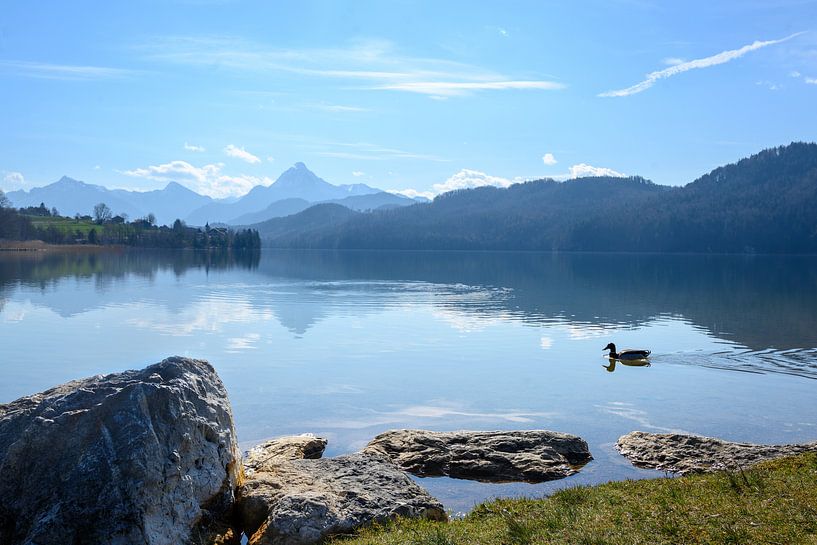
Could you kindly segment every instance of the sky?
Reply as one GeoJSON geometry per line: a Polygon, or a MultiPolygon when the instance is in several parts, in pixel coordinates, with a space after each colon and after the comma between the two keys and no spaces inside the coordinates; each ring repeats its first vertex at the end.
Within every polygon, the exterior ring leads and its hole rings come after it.
{"type": "Polygon", "coordinates": [[[238,197],[257,184],[268,185],[299,160],[331,184],[362,183],[407,194],[432,196],[446,190],[487,184],[504,186],[517,181],[547,177],[563,179],[592,174],[639,175],[661,184],[682,185],[717,167],[772,146],[817,139],[817,0],[670,2],[631,0],[587,2],[361,1],[252,2],[236,0],[30,1],[2,0],[0,14],[0,189],[7,191],[45,185],[65,176],[112,188],[156,190],[172,180],[215,198],[238,197]]]}

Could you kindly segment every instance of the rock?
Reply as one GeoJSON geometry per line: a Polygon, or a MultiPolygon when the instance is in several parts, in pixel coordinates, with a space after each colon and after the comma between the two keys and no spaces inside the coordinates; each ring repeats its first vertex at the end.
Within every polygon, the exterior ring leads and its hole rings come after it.
{"type": "MultiPolygon", "coordinates": [[[[215,371],[207,362],[175,357],[144,369],[74,381],[0,407],[0,543],[6,545],[123,544],[172,545],[214,539],[212,532],[221,530],[217,522],[229,513],[233,503],[235,486],[240,482],[241,469],[229,402],[223,385],[215,371]]],[[[218,541],[229,544],[234,537],[227,528],[218,541]]]]}
{"type": "Polygon", "coordinates": [[[286,436],[267,441],[249,450],[244,460],[244,468],[247,476],[251,476],[257,471],[269,470],[273,466],[283,461],[299,459],[320,459],[327,445],[327,440],[310,434],[303,434],[294,436],[286,436]]]}
{"type": "Polygon", "coordinates": [[[364,452],[381,454],[388,457],[400,467],[418,476],[445,476],[489,482],[502,482],[523,481],[532,483],[560,479],[577,472],[580,467],[592,459],[587,443],[579,437],[566,434],[542,430],[478,432],[465,431],[449,432],[436,432],[421,430],[392,430],[379,435],[368,444],[364,452]]]}
{"type": "Polygon", "coordinates": [[[817,451],[817,443],[781,445],[766,445],[730,442],[708,437],[680,434],[658,434],[634,431],[619,438],[617,445],[618,451],[638,467],[662,470],[682,474],[708,472],[723,469],[735,469],[744,468],[760,461],[789,456],[808,451],[817,451]]]}
{"type": "Polygon", "coordinates": [[[324,459],[282,460],[255,473],[240,487],[237,511],[250,545],[299,545],[315,543],[329,536],[349,533],[360,527],[376,522],[382,522],[399,517],[423,517],[436,520],[446,520],[446,515],[442,505],[388,460],[378,456],[357,453],[350,455],[324,459]]]}

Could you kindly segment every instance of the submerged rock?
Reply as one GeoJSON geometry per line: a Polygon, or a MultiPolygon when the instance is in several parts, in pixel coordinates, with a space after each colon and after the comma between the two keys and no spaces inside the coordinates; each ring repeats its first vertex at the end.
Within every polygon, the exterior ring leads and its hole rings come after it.
{"type": "Polygon", "coordinates": [[[424,517],[441,521],[447,518],[442,505],[402,471],[385,458],[361,453],[326,459],[291,459],[293,455],[302,458],[308,453],[315,453],[319,445],[321,453],[326,442],[318,438],[298,440],[294,443],[311,448],[293,448],[293,437],[268,442],[255,449],[248,461],[253,465],[247,467],[248,478],[240,488],[237,512],[250,545],[298,545],[315,543],[329,536],[349,533],[362,526],[401,517],[424,517]]]}
{"type": "Polygon", "coordinates": [[[294,436],[286,436],[267,441],[249,450],[243,462],[246,474],[251,477],[256,471],[268,470],[273,466],[283,461],[299,459],[320,459],[327,445],[327,440],[310,434],[303,434],[294,436]]]}
{"type": "Polygon", "coordinates": [[[768,445],[730,442],[714,438],[682,434],[657,434],[638,431],[634,431],[619,438],[617,445],[618,451],[638,467],[662,470],[681,474],[706,472],[724,469],[735,469],[744,468],[760,461],[793,455],[809,451],[817,451],[817,442],[804,444],[768,445]]]}
{"type": "MultiPolygon", "coordinates": [[[[36,545],[93,544],[122,545],[138,543],[148,545],[172,545],[210,540],[219,520],[230,512],[241,471],[230,406],[224,386],[213,368],[207,362],[176,357],[138,371],[132,371],[74,381],[0,407],[0,543],[36,545]]],[[[233,537],[228,529],[219,542],[228,544],[233,537]]]]}
{"type": "Polygon", "coordinates": [[[363,452],[384,454],[402,468],[418,476],[445,476],[489,482],[510,482],[514,481],[539,482],[560,479],[577,472],[579,467],[592,460],[587,443],[580,438],[572,435],[542,430],[478,432],[467,431],[447,432],[436,432],[421,430],[392,430],[379,435],[368,444],[363,452]]]}

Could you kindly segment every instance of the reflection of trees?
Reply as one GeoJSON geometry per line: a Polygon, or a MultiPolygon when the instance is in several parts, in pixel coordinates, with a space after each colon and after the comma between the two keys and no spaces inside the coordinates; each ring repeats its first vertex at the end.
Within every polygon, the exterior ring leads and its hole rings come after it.
{"type": "Polygon", "coordinates": [[[315,280],[393,280],[510,288],[511,295],[491,299],[492,309],[470,298],[460,302],[447,299],[445,304],[465,312],[483,313],[499,310],[527,323],[549,323],[556,320],[581,325],[612,325],[637,326],[664,316],[682,317],[716,336],[737,342],[755,350],[770,348],[801,348],[817,346],[814,311],[817,306],[817,259],[808,257],[720,256],[626,254],[581,254],[458,252],[376,252],[266,251],[258,271],[271,276],[315,280]]]}
{"type": "MultiPolygon", "coordinates": [[[[817,259],[808,257],[634,255],[449,252],[305,251],[264,250],[263,260],[258,252],[133,251],[121,252],[37,252],[2,256],[0,260],[0,301],[5,286],[21,284],[46,288],[65,278],[92,278],[99,290],[112,289],[129,275],[150,279],[164,270],[182,276],[188,270],[257,270],[260,275],[300,285],[305,281],[320,283],[353,280],[370,284],[360,290],[359,297],[383,301],[384,294],[373,291],[383,289],[388,297],[407,297],[404,289],[394,292],[391,282],[420,282],[431,284],[430,303],[444,310],[479,319],[500,316],[530,324],[561,323],[579,327],[635,327],[665,316],[680,317],[718,337],[730,340],[754,350],[817,347],[814,311],[817,306],[817,259]],[[457,291],[457,284],[474,288],[457,291]]],[[[337,304],[324,297],[305,298],[298,287],[292,295],[270,297],[262,303],[274,308],[282,323],[298,334],[304,334],[314,323],[333,313],[337,304]]]]}
{"type": "Polygon", "coordinates": [[[42,252],[26,252],[4,255],[0,261],[0,294],[4,287],[18,283],[31,286],[38,286],[43,289],[55,285],[64,278],[93,279],[99,289],[109,288],[117,280],[121,280],[130,275],[152,280],[157,273],[170,270],[180,277],[189,269],[222,270],[234,268],[257,269],[260,259],[260,251],[239,252],[221,251],[143,251],[139,250],[121,251],[92,251],[74,250],[62,251],[57,250],[42,252]]]}

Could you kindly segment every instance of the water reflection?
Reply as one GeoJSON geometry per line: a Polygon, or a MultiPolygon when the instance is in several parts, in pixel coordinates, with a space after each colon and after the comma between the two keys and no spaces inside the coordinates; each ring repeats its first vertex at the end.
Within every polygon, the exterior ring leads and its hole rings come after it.
{"type": "Polygon", "coordinates": [[[615,372],[617,364],[628,367],[650,367],[651,363],[646,360],[627,361],[621,360],[617,360],[613,358],[608,358],[608,364],[602,366],[606,371],[611,372],[615,372]]]}
{"type": "MultiPolygon", "coordinates": [[[[435,315],[463,333],[477,331],[501,322],[516,322],[536,326],[561,326],[575,339],[604,338],[665,319],[681,320],[728,345],[728,357],[684,355],[674,361],[708,366],[814,375],[817,334],[814,311],[817,306],[817,259],[805,257],[633,255],[610,268],[605,255],[518,253],[270,251],[246,254],[144,251],[116,253],[74,253],[46,252],[0,256],[0,313],[10,288],[37,288],[49,296],[39,301],[62,316],[76,315],[102,306],[138,300],[168,306],[173,312],[173,323],[162,323],[149,316],[134,316],[132,325],[166,334],[189,335],[196,331],[213,331],[215,321],[276,320],[297,337],[304,337],[320,322],[351,311],[357,315],[413,304],[430,304],[435,315]],[[156,275],[170,270],[178,278],[192,270],[205,272],[236,271],[224,287],[209,285],[206,293],[152,285],[156,275]],[[79,296],[57,286],[68,281],[92,283],[96,296],[79,296]],[[150,289],[135,291],[128,279],[141,279],[150,289]]],[[[253,333],[231,339],[232,350],[252,349],[260,339],[253,333]]],[[[547,350],[553,341],[543,335],[541,349],[547,350]]]]}

